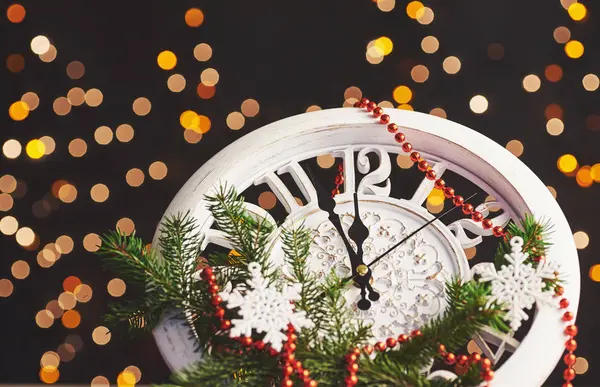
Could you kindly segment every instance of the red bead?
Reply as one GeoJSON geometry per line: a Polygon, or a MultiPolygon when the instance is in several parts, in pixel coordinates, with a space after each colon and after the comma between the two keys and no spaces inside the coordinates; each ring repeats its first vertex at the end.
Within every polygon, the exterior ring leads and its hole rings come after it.
{"type": "Polygon", "coordinates": [[[360,101],[360,107],[364,108],[364,107],[368,106],[367,105],[370,101],[366,98],[362,98],[360,101]]]}
{"type": "Polygon", "coordinates": [[[457,207],[462,207],[462,206],[464,203],[464,198],[462,196],[458,195],[457,195],[453,198],[453,204],[457,207]]]}
{"type": "Polygon", "coordinates": [[[405,141],[405,136],[404,134],[399,132],[400,133],[396,133],[394,137],[396,142],[401,143],[405,141]]]}
{"type": "Polygon", "coordinates": [[[288,334],[288,338],[290,341],[294,341],[297,340],[297,335],[294,333],[290,333],[292,334],[288,334]]]}
{"type": "Polygon", "coordinates": [[[403,343],[407,342],[409,339],[409,337],[405,334],[401,334],[400,336],[399,334],[397,341],[398,339],[398,342],[402,344],[403,343]]]}
{"type": "Polygon", "coordinates": [[[356,385],[358,382],[358,377],[357,379],[356,375],[352,375],[345,378],[345,383],[347,387],[351,387],[356,385]]]}
{"type": "Polygon", "coordinates": [[[211,301],[212,305],[216,306],[218,305],[222,302],[222,298],[220,296],[216,295],[212,297],[211,301]]]}
{"type": "Polygon", "coordinates": [[[209,293],[214,294],[218,292],[219,290],[220,289],[218,285],[214,284],[213,285],[209,285],[208,289],[209,293]]]}
{"type": "Polygon", "coordinates": [[[293,343],[289,342],[289,343],[284,344],[284,348],[292,352],[296,350],[297,347],[295,343],[293,343]]]}
{"type": "Polygon", "coordinates": [[[339,163],[337,168],[338,172],[342,173],[343,171],[343,163],[339,163]]]}
{"type": "Polygon", "coordinates": [[[273,348],[269,348],[269,352],[270,356],[272,356],[273,357],[278,355],[279,353],[278,351],[273,348]]]}
{"type": "Polygon", "coordinates": [[[212,268],[210,267],[205,267],[202,272],[201,274],[202,278],[206,279],[213,275],[214,274],[212,268]]]}
{"type": "Polygon", "coordinates": [[[357,356],[358,358],[361,354],[361,350],[357,347],[354,347],[351,352],[353,354],[357,356]]]}
{"type": "Polygon", "coordinates": [[[340,193],[339,189],[335,188],[337,189],[333,189],[331,192],[332,197],[333,197],[340,193]]]}
{"type": "Polygon", "coordinates": [[[494,226],[492,230],[493,231],[493,235],[497,237],[500,237],[504,235],[504,230],[503,228],[499,226],[494,226]]]}
{"type": "Polygon", "coordinates": [[[565,383],[561,386],[564,387],[574,387],[573,384],[572,384],[568,382],[565,383]]]}
{"type": "Polygon", "coordinates": [[[253,341],[251,337],[250,337],[244,336],[246,337],[242,337],[241,340],[242,345],[247,346],[248,346],[252,345],[253,341]]]}
{"type": "Polygon", "coordinates": [[[297,361],[294,363],[294,367],[298,373],[301,373],[303,370],[302,366],[302,362],[301,361],[297,361]]]}
{"type": "Polygon", "coordinates": [[[411,332],[411,336],[413,337],[422,336],[422,332],[419,330],[414,330],[411,332]]]}
{"type": "Polygon", "coordinates": [[[574,379],[576,375],[575,371],[571,368],[566,368],[563,374],[563,378],[567,381],[569,382],[573,380],[574,379]]]}
{"type": "Polygon", "coordinates": [[[259,350],[263,350],[265,346],[265,343],[263,341],[259,340],[259,341],[254,342],[254,347],[259,350]]]}
{"type": "Polygon", "coordinates": [[[407,153],[412,151],[413,148],[411,144],[407,142],[402,145],[402,147],[403,151],[407,153]]]}
{"type": "Polygon", "coordinates": [[[410,156],[410,160],[414,162],[418,162],[421,158],[420,153],[415,151],[416,152],[411,152],[409,158],[410,156]]]}
{"type": "Polygon", "coordinates": [[[559,304],[561,309],[564,309],[568,307],[569,305],[569,301],[565,298],[564,298],[560,300],[559,304]]]}
{"type": "Polygon", "coordinates": [[[436,172],[432,169],[430,169],[425,172],[425,175],[428,180],[435,180],[436,178],[436,172]]]}
{"type": "Polygon", "coordinates": [[[216,277],[213,273],[212,275],[210,275],[207,279],[208,282],[211,283],[215,283],[216,281],[216,277]]]}
{"type": "Polygon", "coordinates": [[[283,368],[283,373],[285,376],[289,376],[293,374],[294,370],[294,368],[290,365],[288,365],[283,368]]]}
{"type": "Polygon", "coordinates": [[[356,108],[362,107],[360,105],[360,101],[356,101],[358,102],[355,102],[353,106],[356,108]]]}
{"type": "Polygon", "coordinates": [[[490,370],[484,370],[486,371],[482,371],[480,375],[482,379],[486,381],[490,381],[493,380],[494,376],[494,371],[490,370]]]}
{"type": "Polygon", "coordinates": [[[286,352],[282,354],[282,359],[287,362],[291,362],[295,361],[295,354],[287,352],[286,352]]]}
{"type": "Polygon", "coordinates": [[[464,366],[468,363],[469,359],[469,357],[465,355],[461,355],[457,357],[456,363],[460,366],[464,366]]]}
{"type": "Polygon", "coordinates": [[[374,348],[372,345],[367,345],[363,347],[363,349],[366,353],[370,355],[373,352],[374,348]]]}
{"type": "Polygon", "coordinates": [[[574,325],[570,325],[565,328],[565,334],[569,336],[574,337],[576,336],[578,332],[578,328],[574,325]]]}
{"type": "MultiPolygon", "coordinates": [[[[390,123],[387,127],[388,131],[391,133],[395,133],[398,129],[398,125],[394,123],[390,123]]],[[[382,117],[383,119],[383,116],[382,117]]]]}
{"type": "Polygon", "coordinates": [[[435,188],[443,190],[445,188],[446,184],[444,180],[440,178],[441,179],[437,179],[434,184],[435,188]]]}
{"type": "Polygon", "coordinates": [[[355,354],[351,353],[347,355],[346,356],[345,358],[347,363],[352,363],[356,362],[358,357],[355,354]]]}
{"type": "Polygon", "coordinates": [[[456,356],[452,353],[447,353],[444,358],[445,363],[451,365],[455,363],[456,361],[456,356]]]}
{"type": "Polygon", "coordinates": [[[367,107],[367,111],[370,112],[371,112],[377,107],[376,103],[371,101],[371,102],[368,103],[366,107],[367,107]]]}
{"type": "Polygon", "coordinates": [[[483,219],[482,222],[482,227],[487,230],[491,229],[493,226],[493,222],[489,219],[483,219]]]}
{"type": "Polygon", "coordinates": [[[382,114],[380,118],[380,122],[383,124],[385,124],[389,123],[390,119],[390,116],[386,114],[382,114]]]}
{"type": "Polygon", "coordinates": [[[575,355],[571,353],[567,353],[563,358],[563,360],[566,365],[571,366],[575,364],[576,360],[577,359],[575,355]]]}
{"type": "Polygon", "coordinates": [[[555,289],[555,294],[559,296],[562,296],[564,292],[564,288],[561,286],[556,286],[555,289]]]}
{"type": "Polygon", "coordinates": [[[380,117],[383,113],[383,109],[381,107],[377,107],[373,109],[373,115],[376,117],[380,117]]]}
{"type": "Polygon", "coordinates": [[[381,352],[385,350],[386,348],[386,344],[382,342],[377,342],[375,345],[375,349],[381,352]]]}
{"type": "Polygon", "coordinates": [[[392,348],[396,346],[397,342],[396,339],[390,337],[386,339],[386,344],[388,348],[392,348]]]}
{"type": "Polygon", "coordinates": [[[468,203],[464,203],[462,207],[462,212],[466,215],[470,215],[473,211],[474,209],[472,205],[468,203]]]}
{"type": "Polygon", "coordinates": [[[574,317],[572,313],[568,311],[564,313],[563,318],[564,321],[569,321],[573,320],[573,316],[574,317]]]}
{"type": "Polygon", "coordinates": [[[428,170],[429,165],[426,160],[422,160],[418,162],[418,168],[419,170],[424,172],[428,170]]]}
{"type": "Polygon", "coordinates": [[[473,352],[469,357],[470,362],[472,363],[476,363],[480,362],[482,358],[481,355],[475,352],[473,352]]]}
{"type": "Polygon", "coordinates": [[[293,381],[288,378],[284,378],[281,385],[285,387],[292,387],[293,385],[293,381]]]}
{"type": "Polygon", "coordinates": [[[568,351],[573,352],[577,349],[577,344],[576,340],[572,339],[570,339],[565,342],[565,347],[568,351]]]}
{"type": "Polygon", "coordinates": [[[229,320],[223,320],[221,323],[221,329],[225,330],[230,328],[231,326],[231,321],[229,320]]]}
{"type": "Polygon", "coordinates": [[[491,360],[487,358],[483,358],[481,361],[481,366],[483,370],[487,370],[491,369],[492,365],[492,364],[491,360]]]}
{"type": "Polygon", "coordinates": [[[340,185],[343,184],[344,180],[343,175],[337,175],[335,178],[335,183],[336,185],[340,185]]]}
{"type": "Polygon", "coordinates": [[[347,370],[352,373],[352,372],[354,373],[358,372],[359,367],[358,364],[354,363],[347,365],[347,370]]]}
{"type": "Polygon", "coordinates": [[[438,350],[439,354],[443,356],[445,356],[447,354],[445,345],[441,344],[440,343],[438,350]]]}
{"type": "Polygon", "coordinates": [[[219,307],[217,307],[215,313],[214,312],[215,317],[221,318],[224,317],[225,311],[223,308],[219,307]]]}
{"type": "Polygon", "coordinates": [[[302,379],[306,381],[306,380],[310,380],[310,371],[304,369],[299,375],[302,379]]]}
{"type": "Polygon", "coordinates": [[[444,196],[449,199],[453,198],[455,195],[455,191],[453,188],[449,187],[445,187],[444,192],[444,196]]]}
{"type": "Polygon", "coordinates": [[[310,381],[305,381],[304,386],[305,387],[317,387],[318,385],[318,383],[314,380],[308,380],[310,381]]]}
{"type": "Polygon", "coordinates": [[[483,214],[477,211],[474,211],[471,215],[471,219],[476,222],[481,222],[483,219],[483,214]]]}

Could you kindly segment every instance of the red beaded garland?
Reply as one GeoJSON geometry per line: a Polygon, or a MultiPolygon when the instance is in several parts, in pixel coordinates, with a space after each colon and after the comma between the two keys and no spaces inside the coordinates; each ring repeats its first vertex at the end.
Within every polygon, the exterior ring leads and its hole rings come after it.
{"type": "Polygon", "coordinates": [[[377,342],[375,345],[375,349],[381,352],[385,350],[386,348],[386,344],[382,342],[377,342]]]}
{"type": "Polygon", "coordinates": [[[482,227],[487,230],[492,228],[493,226],[493,224],[491,220],[489,219],[483,219],[482,222],[482,227]]]}
{"type": "Polygon", "coordinates": [[[361,107],[360,105],[360,101],[358,101],[354,103],[353,106],[353,107],[357,108],[361,107]]]}
{"type": "Polygon", "coordinates": [[[411,143],[405,142],[402,146],[403,151],[407,153],[412,151],[413,148],[411,143]]]}
{"type": "Polygon", "coordinates": [[[259,350],[263,350],[265,347],[265,343],[263,341],[259,340],[259,341],[254,342],[254,347],[259,350]]]}
{"type": "Polygon", "coordinates": [[[569,305],[569,301],[565,298],[564,298],[560,300],[559,304],[561,309],[566,309],[569,305]]]}
{"type": "Polygon", "coordinates": [[[428,180],[435,180],[436,178],[436,172],[432,169],[430,169],[425,172],[425,175],[428,180]]]}
{"type": "Polygon", "coordinates": [[[565,334],[569,336],[574,337],[577,335],[578,331],[578,330],[577,326],[573,325],[570,325],[565,328],[565,334]]]}
{"type": "Polygon", "coordinates": [[[504,230],[503,228],[499,226],[494,226],[492,230],[493,231],[493,235],[497,237],[500,237],[504,235],[504,230]]]}
{"type": "Polygon", "coordinates": [[[250,337],[245,336],[241,338],[241,341],[242,345],[247,346],[248,346],[252,345],[253,341],[251,337],[250,337]]]}
{"type": "Polygon", "coordinates": [[[573,380],[575,378],[576,374],[573,368],[566,368],[563,374],[563,378],[567,381],[569,382],[573,380]]]}
{"type": "Polygon", "coordinates": [[[474,210],[474,206],[468,203],[464,203],[462,207],[462,212],[466,215],[470,215],[474,210]]]}
{"type": "Polygon", "coordinates": [[[444,190],[444,196],[449,199],[453,198],[455,195],[455,190],[451,187],[445,187],[444,190]]]}
{"type": "Polygon", "coordinates": [[[218,292],[220,288],[219,287],[218,285],[214,284],[210,285],[209,285],[208,289],[209,293],[214,294],[218,292]]]}
{"type": "Polygon", "coordinates": [[[457,357],[456,363],[461,366],[465,366],[468,362],[469,361],[469,357],[465,355],[461,355],[457,357]]]}
{"type": "Polygon", "coordinates": [[[358,358],[355,354],[351,353],[351,354],[346,355],[346,360],[348,363],[352,363],[356,362],[357,358],[358,358]]]}
{"type": "Polygon", "coordinates": [[[308,380],[310,381],[305,382],[304,386],[307,387],[317,387],[318,385],[318,383],[314,380],[308,380]]]}
{"type": "Polygon", "coordinates": [[[346,386],[350,386],[348,387],[354,386],[358,383],[358,379],[356,375],[352,375],[345,378],[345,380],[346,386]]]}
{"type": "Polygon", "coordinates": [[[224,317],[225,313],[225,310],[223,308],[219,307],[217,307],[214,314],[216,318],[217,317],[220,318],[224,317]]]}
{"type": "Polygon", "coordinates": [[[211,302],[214,306],[215,306],[219,305],[222,301],[222,298],[220,296],[216,295],[212,297],[211,302]]]}
{"type": "Polygon", "coordinates": [[[483,358],[481,361],[481,366],[484,370],[488,370],[491,369],[492,365],[491,360],[487,358],[483,358]]]}
{"type": "Polygon", "coordinates": [[[382,114],[380,118],[380,122],[383,124],[385,124],[389,123],[390,119],[390,116],[386,114],[382,114]]]}
{"type": "Polygon", "coordinates": [[[443,190],[445,188],[446,184],[444,180],[440,178],[441,179],[437,179],[434,184],[435,188],[443,190]]]}
{"type": "Polygon", "coordinates": [[[395,133],[398,129],[398,125],[394,123],[389,123],[391,124],[388,124],[387,128],[390,133],[395,133]]]}
{"type": "Polygon", "coordinates": [[[283,372],[283,373],[285,376],[289,376],[293,374],[294,370],[294,369],[288,362],[285,367],[284,365],[283,372]]]}
{"type": "Polygon", "coordinates": [[[411,332],[411,336],[413,337],[422,336],[422,332],[421,331],[417,329],[418,330],[414,330],[411,332]]]}
{"type": "Polygon", "coordinates": [[[373,109],[373,115],[376,117],[380,117],[383,113],[383,109],[381,107],[377,107],[373,109]]]}
{"type": "Polygon", "coordinates": [[[453,204],[457,207],[462,207],[462,206],[464,203],[464,198],[462,196],[458,195],[457,195],[453,198],[453,204]]]}
{"type": "Polygon", "coordinates": [[[456,360],[456,356],[452,353],[447,353],[444,358],[445,363],[450,365],[454,364],[456,360]]]}
{"type": "Polygon", "coordinates": [[[419,170],[424,172],[428,170],[429,166],[428,162],[424,160],[420,160],[418,163],[418,168],[419,170]]]}
{"type": "Polygon", "coordinates": [[[410,156],[410,160],[414,162],[418,162],[421,158],[420,153],[415,151],[416,152],[411,152],[409,158],[410,156]]]}
{"type": "Polygon", "coordinates": [[[483,214],[477,211],[474,211],[471,215],[472,220],[476,222],[481,222],[483,219],[483,214]]]}
{"type": "Polygon", "coordinates": [[[375,348],[371,345],[367,345],[363,347],[364,351],[368,354],[371,355],[374,349],[375,348]]]}
{"type": "Polygon", "coordinates": [[[409,339],[409,337],[405,334],[400,334],[398,337],[397,341],[402,344],[403,343],[407,342],[409,339]]]}
{"type": "Polygon", "coordinates": [[[282,382],[282,386],[287,387],[292,387],[293,385],[293,381],[288,378],[284,378],[282,382]]]}
{"type": "Polygon", "coordinates": [[[371,101],[371,102],[368,103],[366,107],[368,112],[372,112],[377,106],[376,103],[371,101]]]}
{"type": "Polygon", "coordinates": [[[564,288],[561,286],[556,286],[555,289],[555,294],[559,296],[563,295],[564,291],[564,288]]]}
{"type": "Polygon", "coordinates": [[[486,381],[490,381],[493,379],[494,375],[494,371],[487,369],[489,370],[482,371],[481,374],[482,379],[483,379],[486,381]]]}
{"type": "Polygon", "coordinates": [[[568,382],[566,383],[565,383],[560,387],[574,387],[573,384],[572,384],[568,382]]]}
{"type": "Polygon", "coordinates": [[[573,320],[574,317],[572,312],[567,311],[567,312],[564,313],[563,318],[564,321],[569,321],[573,320]]]}
{"type": "Polygon", "coordinates": [[[577,344],[576,340],[572,339],[566,340],[565,347],[568,351],[573,352],[577,349],[577,344]]]}
{"type": "Polygon", "coordinates": [[[480,362],[482,359],[481,355],[479,353],[473,352],[469,357],[470,362],[475,364],[476,363],[480,362]]]}
{"type": "Polygon", "coordinates": [[[360,101],[360,106],[361,108],[365,108],[370,101],[366,98],[362,98],[360,101]]]}
{"type": "Polygon", "coordinates": [[[386,339],[386,344],[388,348],[392,348],[396,346],[397,342],[397,340],[391,337],[386,339]]]}
{"type": "Polygon", "coordinates": [[[567,353],[563,358],[563,360],[566,365],[571,366],[575,364],[577,358],[576,357],[573,353],[567,353]]]}
{"type": "Polygon", "coordinates": [[[230,328],[231,326],[231,321],[229,320],[223,320],[220,325],[221,329],[225,330],[230,328]]]}
{"type": "Polygon", "coordinates": [[[445,345],[441,344],[440,343],[438,350],[438,351],[440,355],[445,356],[447,352],[446,353],[446,349],[445,345]]]}
{"type": "Polygon", "coordinates": [[[359,367],[357,363],[353,363],[348,365],[347,370],[350,372],[354,372],[354,373],[358,372],[359,367]]]}
{"type": "Polygon", "coordinates": [[[396,142],[401,143],[405,141],[405,136],[404,134],[399,132],[400,133],[396,133],[394,137],[396,142]]]}

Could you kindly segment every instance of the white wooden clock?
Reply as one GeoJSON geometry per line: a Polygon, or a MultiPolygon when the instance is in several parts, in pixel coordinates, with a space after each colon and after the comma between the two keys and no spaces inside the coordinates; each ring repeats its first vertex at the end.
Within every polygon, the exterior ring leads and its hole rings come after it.
{"type": "MultiPolygon", "coordinates": [[[[191,210],[205,236],[205,242],[232,248],[221,232],[211,229],[213,221],[202,197],[223,183],[232,184],[241,192],[251,186],[266,183],[284,206],[288,214],[282,227],[303,222],[315,235],[310,255],[310,269],[322,275],[336,269],[342,276],[350,273],[348,254],[339,234],[319,206],[319,198],[310,178],[299,162],[319,155],[331,154],[343,159],[345,177],[343,194],[336,195],[336,210],[345,229],[351,224],[354,213],[353,195],[357,192],[362,222],[368,227],[369,234],[363,245],[365,264],[396,242],[434,217],[422,206],[433,187],[433,182],[424,178],[411,197],[391,198],[389,176],[393,173],[390,159],[403,152],[383,125],[362,109],[343,108],[301,114],[271,124],[252,132],[228,146],[209,160],[187,181],[167,209],[165,216],[191,210]],[[300,205],[280,177],[289,173],[304,197],[304,205],[300,205]],[[368,154],[374,155],[380,162],[374,168],[369,163],[368,154]],[[355,169],[364,175],[359,182],[355,169]]],[[[501,226],[528,213],[548,220],[554,225],[548,259],[556,261],[567,275],[565,297],[571,300],[571,311],[576,314],[580,288],[578,257],[569,225],[554,198],[537,176],[507,150],[479,133],[453,122],[434,116],[389,108],[388,114],[423,157],[431,163],[438,176],[449,170],[461,175],[495,197],[503,212],[491,220],[501,226]]],[[[492,233],[467,218],[446,225],[438,220],[373,266],[373,286],[380,295],[367,311],[355,306],[360,297],[358,288],[352,288],[345,294],[357,318],[372,323],[375,339],[381,339],[415,329],[444,311],[445,304],[443,292],[445,281],[454,276],[470,279],[472,272],[463,250],[477,245],[492,233]],[[465,229],[476,237],[468,237],[465,229]]],[[[554,368],[564,349],[560,310],[536,305],[536,313],[530,330],[522,342],[489,329],[474,338],[487,356],[494,362],[506,351],[513,353],[496,372],[493,386],[540,386],[554,368]],[[488,343],[498,347],[496,351],[489,349],[488,343]]],[[[153,333],[163,357],[171,370],[178,370],[202,358],[202,353],[195,351],[189,324],[166,317],[153,333]]],[[[269,212],[249,202],[246,209],[258,215],[270,217],[269,212]]],[[[283,265],[283,257],[275,244],[271,260],[276,264],[283,265]]],[[[485,203],[477,209],[487,216],[489,212],[485,203]]]]}

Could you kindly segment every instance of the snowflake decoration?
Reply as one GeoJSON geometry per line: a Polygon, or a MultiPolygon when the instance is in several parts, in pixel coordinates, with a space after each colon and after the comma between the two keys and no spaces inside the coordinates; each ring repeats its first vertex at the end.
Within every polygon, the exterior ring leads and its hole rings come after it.
{"type": "Polygon", "coordinates": [[[247,265],[252,278],[247,281],[248,289],[242,294],[237,288],[229,292],[225,291],[219,294],[226,303],[229,309],[240,308],[239,313],[242,319],[233,319],[229,337],[245,336],[250,337],[253,329],[259,333],[267,333],[262,340],[276,350],[280,352],[287,337],[282,331],[287,330],[288,324],[292,324],[296,330],[313,327],[312,321],[307,318],[304,311],[295,311],[292,301],[300,300],[300,284],[289,285],[283,284],[280,291],[274,286],[269,286],[269,281],[262,276],[260,264],[253,262],[247,265]]]}
{"type": "Polygon", "coordinates": [[[498,272],[491,263],[479,264],[473,268],[475,273],[480,275],[479,282],[492,282],[492,294],[488,301],[487,306],[496,301],[506,311],[505,320],[509,322],[511,328],[514,332],[521,326],[521,322],[529,318],[523,309],[530,309],[536,301],[545,304],[551,304],[553,299],[553,292],[544,290],[545,286],[544,279],[556,279],[559,272],[559,266],[552,262],[541,262],[534,268],[531,263],[525,263],[528,257],[528,253],[522,253],[522,247],[524,242],[521,237],[513,237],[510,241],[511,253],[504,256],[511,265],[503,265],[498,272]]]}

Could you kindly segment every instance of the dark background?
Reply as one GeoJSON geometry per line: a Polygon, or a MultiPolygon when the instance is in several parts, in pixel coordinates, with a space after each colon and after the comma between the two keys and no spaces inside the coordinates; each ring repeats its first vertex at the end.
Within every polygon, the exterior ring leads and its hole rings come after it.
{"type": "MultiPolygon", "coordinates": [[[[62,344],[68,334],[78,334],[85,344],[72,361],[60,364],[60,383],[88,383],[97,375],[105,375],[113,384],[123,368],[134,364],[142,370],[142,383],[166,381],[169,373],[150,336],[130,340],[114,336],[107,346],[97,346],[90,335],[98,325],[110,299],[105,286],[116,274],[103,271],[98,258],[83,248],[82,239],[88,233],[102,234],[124,216],[134,220],[138,234],[150,240],[165,208],[184,182],[212,155],[247,132],[284,117],[304,112],[312,104],[325,108],[342,106],[345,88],[357,85],[372,101],[391,100],[393,88],[407,84],[414,92],[412,107],[426,113],[436,106],[444,109],[450,119],[480,131],[502,145],[515,138],[525,145],[521,159],[547,184],[557,189],[559,201],[574,231],[583,230],[590,236],[590,246],[579,251],[582,276],[578,355],[587,358],[590,370],[576,378],[575,385],[599,386],[600,368],[596,367],[599,322],[595,303],[600,289],[588,276],[588,269],[597,262],[596,226],[600,189],[596,184],[586,189],[557,169],[556,159],[567,152],[575,155],[582,166],[600,162],[599,133],[587,127],[591,116],[600,114],[597,93],[584,90],[581,78],[600,69],[599,33],[597,25],[598,2],[585,1],[589,16],[582,22],[573,22],[559,0],[501,1],[424,1],[436,13],[434,22],[424,26],[407,17],[403,0],[389,13],[381,12],[371,0],[251,1],[20,1],[28,11],[24,21],[16,25],[1,17],[0,50],[3,58],[18,52],[25,57],[25,69],[18,73],[0,70],[2,101],[5,111],[27,91],[37,92],[41,105],[22,122],[12,121],[7,113],[0,116],[1,143],[12,137],[24,145],[31,139],[49,135],[56,141],[56,151],[35,161],[23,153],[14,161],[0,155],[1,174],[11,174],[28,188],[6,215],[16,216],[21,226],[30,226],[40,238],[41,246],[67,234],[75,241],[74,251],[46,270],[35,263],[38,250],[30,251],[19,246],[14,236],[0,235],[0,278],[9,278],[15,286],[12,295],[1,299],[0,383],[39,382],[40,356],[62,344]],[[95,290],[91,302],[76,305],[83,318],[78,328],[67,329],[57,320],[48,330],[36,326],[35,314],[62,292],[62,280],[73,274],[95,290]],[[51,103],[75,87],[101,89],[105,99],[99,107],[75,106],[67,116],[56,116],[51,103]],[[61,203],[44,218],[34,217],[31,206],[50,192],[52,183],[62,178],[78,188],[78,198],[71,204],[61,203]],[[196,145],[185,142],[178,115],[189,108],[212,119],[212,128],[196,145]],[[237,132],[228,128],[224,119],[248,97],[260,102],[260,113],[237,132]],[[94,142],[94,130],[104,124],[114,129],[125,122],[135,128],[135,138],[127,144],[114,140],[105,147],[94,142]],[[551,34],[560,24],[569,27],[573,38],[583,42],[586,49],[582,59],[570,59],[551,34]],[[367,42],[386,35],[394,42],[394,51],[376,66],[364,60],[367,42]],[[213,99],[201,100],[195,92],[201,71],[211,66],[221,75],[213,99]],[[59,51],[53,63],[42,63],[28,46],[35,35],[46,35],[59,51]],[[564,133],[556,138],[546,133],[545,107],[554,102],[563,108],[564,133]],[[155,61],[162,50],[171,50],[179,57],[176,69],[163,72],[155,61]],[[200,28],[189,28],[183,20],[186,9],[200,7],[206,17],[200,28]],[[184,75],[188,85],[182,93],[169,92],[165,80],[174,72],[184,75]],[[109,186],[110,198],[102,204],[92,201],[88,190],[97,182],[109,186]],[[143,118],[132,113],[132,101],[142,95],[152,102],[152,112],[143,118]],[[206,64],[193,59],[193,48],[204,41],[213,47],[213,57],[206,64]],[[24,280],[13,279],[10,268],[13,262],[22,259],[31,265],[31,274],[24,280]],[[158,182],[148,176],[148,166],[157,159],[167,164],[168,176],[158,182]],[[68,143],[78,136],[89,144],[85,157],[75,158],[68,153],[68,143]],[[542,88],[533,94],[523,91],[522,77],[533,72],[542,79],[542,88]],[[133,167],[145,170],[145,182],[137,189],[126,184],[125,174],[133,167]],[[483,93],[489,101],[488,111],[478,116],[469,109],[469,99],[483,93]],[[411,81],[410,70],[416,63],[428,66],[430,77],[423,85],[411,81]],[[463,66],[457,75],[448,75],[441,69],[444,57],[459,56],[463,66]],[[85,75],[80,80],[69,79],[64,68],[75,59],[85,64],[85,75]],[[421,51],[421,39],[432,34],[440,40],[440,49],[432,56],[421,51]],[[547,82],[543,74],[548,64],[559,64],[565,73],[558,83],[547,82]],[[497,61],[488,56],[488,45],[500,42],[505,55],[497,61]]],[[[548,382],[549,387],[561,385],[562,364],[548,382]]],[[[2,1],[3,11],[12,3],[2,1]]]]}

